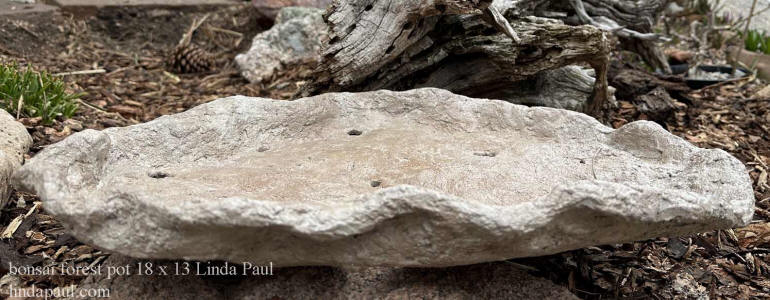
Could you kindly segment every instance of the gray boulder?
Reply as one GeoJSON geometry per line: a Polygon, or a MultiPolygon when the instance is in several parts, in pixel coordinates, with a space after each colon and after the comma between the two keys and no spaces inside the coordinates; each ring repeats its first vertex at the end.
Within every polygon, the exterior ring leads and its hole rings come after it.
{"type": "Polygon", "coordinates": [[[313,8],[289,7],[281,10],[274,26],[270,29],[255,36],[250,49],[245,53],[237,55],[235,59],[242,76],[251,82],[259,82],[269,79],[276,72],[297,64],[317,64],[320,58],[321,41],[326,34],[326,25],[322,18],[323,10],[313,8]]]}
{"type": "Polygon", "coordinates": [[[11,176],[15,170],[19,168],[24,160],[24,156],[28,151],[33,142],[24,125],[15,121],[13,117],[3,109],[0,109],[0,208],[5,206],[10,196],[11,188],[10,182],[11,176]]]}
{"type": "MultiPolygon", "coordinates": [[[[236,275],[212,276],[208,274],[198,276],[196,266],[202,264],[201,270],[208,273],[208,266],[222,267],[222,264],[199,262],[149,262],[157,274],[161,268],[167,270],[167,275],[145,276],[137,275],[136,265],[146,262],[113,255],[102,265],[102,270],[109,268],[116,269],[130,265],[132,275],[108,276],[106,271],[88,278],[81,282],[79,287],[83,292],[109,289],[111,299],[153,300],[158,299],[206,299],[229,300],[264,299],[509,299],[532,300],[577,300],[578,298],[563,287],[544,279],[533,276],[511,264],[505,263],[483,264],[442,269],[428,268],[363,268],[352,270],[328,267],[301,267],[274,269],[271,275],[243,275],[242,265],[227,265],[234,268],[236,275]],[[192,266],[190,275],[183,275],[185,263],[192,266]]],[[[82,294],[76,290],[75,295],[82,294]]]]}
{"type": "Polygon", "coordinates": [[[450,266],[550,254],[588,246],[694,233],[745,225],[752,219],[754,198],[749,177],[742,163],[722,150],[700,149],[649,121],[635,122],[613,131],[585,114],[550,108],[530,108],[501,101],[468,98],[437,89],[422,89],[405,92],[332,93],[288,102],[238,96],[218,100],[181,113],[131,127],[81,132],[43,150],[14,175],[19,187],[39,194],[47,211],[55,215],[82,241],[130,256],[141,258],[273,262],[279,266],[323,265],[340,266],[450,266]]]}

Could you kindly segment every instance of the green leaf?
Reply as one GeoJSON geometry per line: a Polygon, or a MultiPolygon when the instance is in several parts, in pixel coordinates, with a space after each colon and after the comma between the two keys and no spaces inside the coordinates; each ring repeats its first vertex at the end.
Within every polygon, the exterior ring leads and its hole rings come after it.
{"type": "Polygon", "coordinates": [[[46,72],[36,72],[30,66],[22,71],[16,63],[5,65],[0,65],[0,108],[4,109],[14,115],[18,113],[18,99],[24,99],[20,114],[25,117],[42,117],[42,124],[50,124],[57,118],[71,118],[78,109],[77,100],[83,94],[67,94],[65,84],[59,79],[52,76],[46,72]]]}

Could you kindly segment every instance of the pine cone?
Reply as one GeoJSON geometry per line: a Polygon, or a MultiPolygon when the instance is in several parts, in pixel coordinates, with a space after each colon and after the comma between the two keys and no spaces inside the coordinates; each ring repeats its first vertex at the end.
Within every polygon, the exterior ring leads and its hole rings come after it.
{"type": "Polygon", "coordinates": [[[211,69],[214,64],[214,60],[213,56],[203,49],[191,43],[190,44],[177,46],[174,50],[169,58],[169,65],[174,72],[181,73],[194,73],[208,71],[211,69]]]}

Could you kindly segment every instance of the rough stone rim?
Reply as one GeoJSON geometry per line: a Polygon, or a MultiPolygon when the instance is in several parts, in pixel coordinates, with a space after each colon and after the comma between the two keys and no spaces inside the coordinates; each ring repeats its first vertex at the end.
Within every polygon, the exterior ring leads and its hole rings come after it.
{"type": "MultiPolygon", "coordinates": [[[[427,223],[443,218],[448,210],[464,218],[462,226],[472,226],[484,229],[494,229],[495,234],[519,236],[535,228],[560,226],[557,216],[589,213],[616,219],[624,211],[643,211],[640,225],[651,223],[671,222],[671,230],[684,234],[700,230],[705,216],[712,216],[713,229],[725,228],[748,223],[753,215],[753,197],[750,180],[747,173],[743,173],[747,185],[734,187],[735,201],[740,201],[744,211],[728,210],[720,199],[700,198],[696,195],[685,195],[671,191],[654,191],[641,187],[596,180],[587,180],[556,186],[549,195],[538,201],[503,207],[484,204],[470,199],[463,199],[425,188],[403,185],[383,189],[368,195],[356,196],[372,198],[362,205],[309,212],[305,209],[279,202],[233,198],[227,210],[239,211],[239,218],[223,219],[209,212],[224,209],[211,203],[204,202],[194,206],[167,207],[156,201],[132,199],[133,195],[111,194],[127,203],[145,206],[142,210],[156,212],[154,216],[138,213],[131,222],[147,221],[165,223],[178,216],[174,210],[195,210],[202,218],[194,221],[211,226],[225,226],[247,222],[254,226],[276,226],[288,233],[306,236],[317,241],[334,240],[365,234],[381,221],[396,217],[416,213],[427,223]],[[638,199],[659,199],[662,210],[644,211],[638,199]],[[590,192],[597,186],[616,191],[612,199],[598,198],[590,192]],[[572,201],[561,201],[560,196],[566,190],[583,191],[579,198],[572,201]],[[666,210],[665,205],[671,196],[690,203],[689,207],[676,206],[666,210]],[[510,212],[528,210],[527,220],[506,218],[510,212]],[[424,199],[431,194],[437,203],[420,202],[413,199],[424,199]],[[378,216],[373,219],[361,219],[361,216],[378,216]],[[304,223],[296,223],[297,218],[304,219],[304,223]],[[720,218],[719,214],[733,217],[720,218]],[[532,203],[547,203],[540,206],[532,203]]],[[[44,207],[55,215],[63,217],[66,225],[88,231],[106,230],[112,222],[125,222],[109,218],[116,208],[109,205],[124,205],[114,198],[100,206],[90,206],[88,214],[77,214],[72,205],[99,204],[99,201],[91,201],[86,197],[99,195],[78,195],[77,187],[72,189],[52,179],[63,176],[69,165],[48,165],[43,168],[33,168],[28,166],[47,162],[36,158],[15,174],[14,181],[18,187],[28,191],[36,191],[44,202],[44,207]],[[86,228],[89,224],[83,218],[101,216],[105,222],[98,228],[86,228]],[[72,198],[56,199],[50,195],[68,194],[72,198]]],[[[58,145],[47,148],[39,156],[69,155],[67,162],[80,162],[103,159],[112,149],[110,134],[127,128],[111,128],[102,132],[87,130],[68,138],[58,145]],[[66,152],[67,146],[75,143],[79,138],[94,146],[83,152],[66,152]]],[[[734,166],[743,168],[742,163],[720,149],[702,149],[692,146],[696,152],[709,156],[730,157],[734,166]]],[[[639,228],[642,232],[630,233],[608,242],[631,241],[643,236],[654,237],[656,232],[643,232],[645,228],[639,228]]],[[[231,259],[224,255],[220,256],[182,257],[188,259],[231,259]]],[[[588,118],[597,126],[604,126],[584,114],[569,112],[580,118],[588,118]]],[[[280,101],[282,105],[312,101],[313,97],[293,102],[280,101]]],[[[654,122],[639,121],[624,125],[630,127],[654,122]]],[[[242,101],[241,97],[232,97],[217,101],[242,101]]],[[[167,229],[159,226],[158,234],[168,234],[167,229]]],[[[168,259],[178,259],[178,255],[169,252],[168,259]]],[[[427,89],[440,94],[453,94],[443,91],[427,89]]],[[[133,126],[151,126],[154,121],[133,126]]],[[[491,101],[486,100],[466,98],[467,101],[491,101]]],[[[550,108],[526,108],[530,110],[547,110],[550,108]]],[[[145,253],[144,258],[158,257],[145,253]]],[[[659,130],[669,133],[657,125],[653,125],[659,130]]],[[[99,241],[84,240],[97,245],[99,241]]],[[[107,249],[118,252],[122,249],[107,249]]],[[[511,257],[496,257],[505,260],[511,257]]],[[[615,131],[608,129],[608,135],[615,131]]],[[[493,260],[489,258],[477,262],[493,260]]],[[[609,241],[596,241],[601,244],[609,241]]]]}

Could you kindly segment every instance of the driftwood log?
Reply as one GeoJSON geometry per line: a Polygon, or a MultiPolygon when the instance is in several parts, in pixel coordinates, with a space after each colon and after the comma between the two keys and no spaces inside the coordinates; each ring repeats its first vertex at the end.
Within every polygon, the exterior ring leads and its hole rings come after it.
{"type": "MultiPolygon", "coordinates": [[[[644,1],[630,0],[568,0],[570,6],[565,9],[562,3],[562,9],[567,11],[571,8],[575,10],[580,24],[591,24],[613,32],[618,36],[621,46],[625,49],[637,53],[650,65],[667,73],[672,73],[665,55],[658,46],[659,42],[667,40],[663,36],[653,33],[653,27],[657,19],[664,9],[667,2],[666,0],[648,0],[644,1]]],[[[574,23],[574,19],[567,22],[574,23]]]]}
{"type": "Polygon", "coordinates": [[[657,44],[667,39],[663,36],[653,33],[653,27],[668,2],[667,0],[647,0],[643,1],[633,0],[495,0],[493,5],[501,11],[505,11],[508,18],[519,18],[532,15],[536,16],[561,19],[567,24],[574,25],[589,24],[606,31],[611,32],[619,38],[621,47],[627,50],[638,53],[648,64],[670,74],[670,67],[666,58],[657,44]]]}
{"type": "MultiPolygon", "coordinates": [[[[608,30],[623,38],[653,42],[657,36],[634,30],[651,28],[653,20],[644,18],[658,13],[654,5],[648,9],[637,11],[624,4],[637,2],[631,0],[494,0],[386,0],[335,0],[325,15],[325,20],[329,27],[329,38],[322,52],[322,60],[314,80],[304,87],[301,96],[338,91],[365,91],[381,89],[402,90],[421,87],[438,87],[468,96],[505,99],[522,93],[522,82],[532,81],[542,71],[558,69],[568,65],[585,64],[594,68],[596,79],[583,107],[584,112],[595,115],[610,98],[607,81],[610,43],[605,34],[608,30]],[[594,25],[565,25],[572,15],[576,22],[594,25]],[[572,14],[564,13],[571,9],[572,14]]],[[[564,95],[563,90],[544,90],[538,97],[560,97],[564,95]]],[[[579,78],[564,78],[564,84],[544,85],[562,88],[571,84],[585,82],[579,78]]],[[[578,75],[574,72],[561,72],[567,76],[578,75]]],[[[575,86],[576,91],[585,90],[575,86]]]]}
{"type": "Polygon", "coordinates": [[[491,1],[473,0],[398,1],[394,0],[340,0],[334,2],[325,17],[329,30],[329,39],[322,53],[323,58],[314,81],[304,86],[303,95],[337,91],[364,91],[380,89],[403,90],[420,87],[437,87],[474,97],[494,97],[498,95],[516,94],[516,83],[531,78],[540,72],[582,62],[594,67],[597,79],[584,109],[588,113],[596,112],[609,98],[606,74],[608,66],[609,42],[602,31],[592,26],[570,26],[554,20],[529,16],[509,21],[502,16],[508,9],[503,6],[490,6],[491,1]]]}

